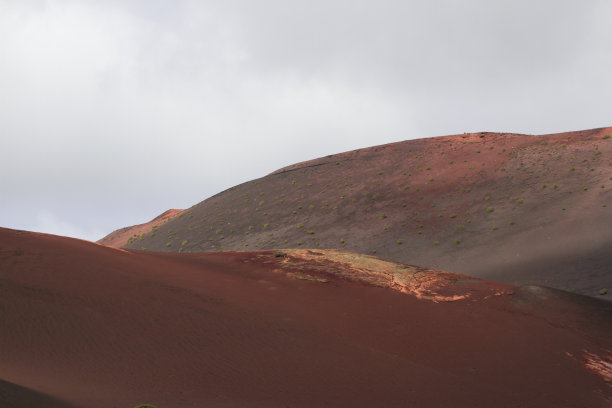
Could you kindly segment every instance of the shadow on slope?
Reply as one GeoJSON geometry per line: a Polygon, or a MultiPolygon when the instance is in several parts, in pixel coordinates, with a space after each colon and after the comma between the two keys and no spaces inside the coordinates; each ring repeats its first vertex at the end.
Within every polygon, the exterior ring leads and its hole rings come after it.
{"type": "Polygon", "coordinates": [[[0,380],[0,406],[4,408],[73,408],[79,408],[75,405],[69,404],[30,389],[2,380],[0,380]]]}

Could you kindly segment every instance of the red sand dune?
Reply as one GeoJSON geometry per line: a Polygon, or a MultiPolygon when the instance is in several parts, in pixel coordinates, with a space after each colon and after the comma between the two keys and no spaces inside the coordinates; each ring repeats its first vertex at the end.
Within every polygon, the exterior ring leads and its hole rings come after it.
{"type": "Polygon", "coordinates": [[[385,261],[372,257],[335,251],[273,251],[178,254],[123,250],[67,238],[0,228],[0,407],[130,407],[147,402],[162,408],[197,407],[612,407],[612,305],[608,302],[537,286],[519,287],[385,261]]]}
{"type": "Polygon", "coordinates": [[[375,255],[387,259],[473,275],[514,284],[538,284],[612,300],[612,250],[612,127],[585,131],[536,136],[502,133],[477,133],[413,140],[351,151],[289,166],[264,177],[236,186],[203,201],[139,240],[119,244],[134,249],[192,252],[286,248],[328,248],[375,255]]]}
{"type": "Polygon", "coordinates": [[[145,234],[150,233],[152,230],[169,221],[176,216],[182,213],[185,210],[173,209],[169,209],[152,220],[146,223],[123,228],[117,230],[106,236],[98,241],[96,242],[106,245],[116,247],[120,247],[127,243],[134,242],[143,238],[145,234]]]}

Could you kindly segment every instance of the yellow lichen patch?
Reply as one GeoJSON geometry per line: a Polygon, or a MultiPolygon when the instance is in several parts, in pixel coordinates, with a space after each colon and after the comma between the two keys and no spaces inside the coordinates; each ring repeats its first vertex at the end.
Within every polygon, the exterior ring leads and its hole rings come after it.
{"type": "Polygon", "coordinates": [[[315,276],[301,273],[293,273],[289,272],[286,276],[290,278],[301,280],[305,280],[322,283],[326,283],[330,281],[329,280],[315,276]]]}
{"type": "Polygon", "coordinates": [[[464,286],[454,286],[458,280],[468,280],[473,279],[465,276],[387,261],[372,256],[352,253],[335,250],[283,250],[279,261],[282,267],[292,270],[294,274],[301,274],[307,271],[328,275],[347,280],[356,281],[374,286],[390,288],[413,296],[417,298],[437,302],[444,302],[461,300],[470,297],[470,291],[464,286]]]}
{"type": "Polygon", "coordinates": [[[587,351],[588,350],[583,350],[584,354],[584,363],[587,369],[591,372],[599,376],[612,388],[612,353],[606,350],[603,357],[587,351]]]}

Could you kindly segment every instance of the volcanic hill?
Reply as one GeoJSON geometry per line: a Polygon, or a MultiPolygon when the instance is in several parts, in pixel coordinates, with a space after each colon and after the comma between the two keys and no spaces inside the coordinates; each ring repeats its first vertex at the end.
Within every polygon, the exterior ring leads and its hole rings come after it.
{"type": "Polygon", "coordinates": [[[132,407],[146,402],[161,408],[206,407],[444,407],[610,407],[612,400],[612,302],[536,286],[518,287],[457,274],[386,261],[371,256],[334,250],[295,249],[251,252],[169,253],[120,249],[69,238],[0,228],[0,405],[4,408],[85,408],[132,407]]]}
{"type": "Polygon", "coordinates": [[[612,127],[540,136],[503,133],[473,133],[406,141],[341,153],[286,167],[261,178],[231,188],[205,200],[165,223],[110,243],[127,248],[177,252],[210,252],[292,248],[339,249],[440,269],[516,284],[539,284],[583,294],[612,299],[612,263],[612,127]]]}

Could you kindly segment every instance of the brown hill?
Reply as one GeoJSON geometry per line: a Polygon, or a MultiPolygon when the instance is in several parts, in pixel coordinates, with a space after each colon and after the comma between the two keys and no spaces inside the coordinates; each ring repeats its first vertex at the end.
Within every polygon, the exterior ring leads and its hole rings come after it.
{"type": "Polygon", "coordinates": [[[612,127],[592,130],[539,136],[499,133],[475,133],[406,141],[333,155],[283,168],[265,177],[233,187],[198,204],[171,221],[144,235],[142,240],[121,243],[127,248],[190,252],[287,248],[330,248],[375,255],[388,259],[442,269],[517,284],[540,284],[584,294],[612,299],[612,277],[612,180],[612,127]]]}
{"type": "Polygon", "coordinates": [[[150,233],[153,229],[157,229],[161,225],[170,220],[174,217],[182,213],[185,210],[173,209],[169,209],[152,220],[146,223],[122,228],[114,231],[97,242],[106,245],[116,247],[120,247],[125,244],[134,242],[138,240],[142,240],[145,234],[150,233]]]}
{"type": "Polygon", "coordinates": [[[612,303],[535,286],[520,288],[456,274],[420,268],[339,251],[303,250],[178,254],[115,249],[75,239],[4,229],[0,233],[0,407],[56,406],[61,407],[130,407],[146,402],[163,407],[407,407],[607,407],[612,399],[612,303]]]}

